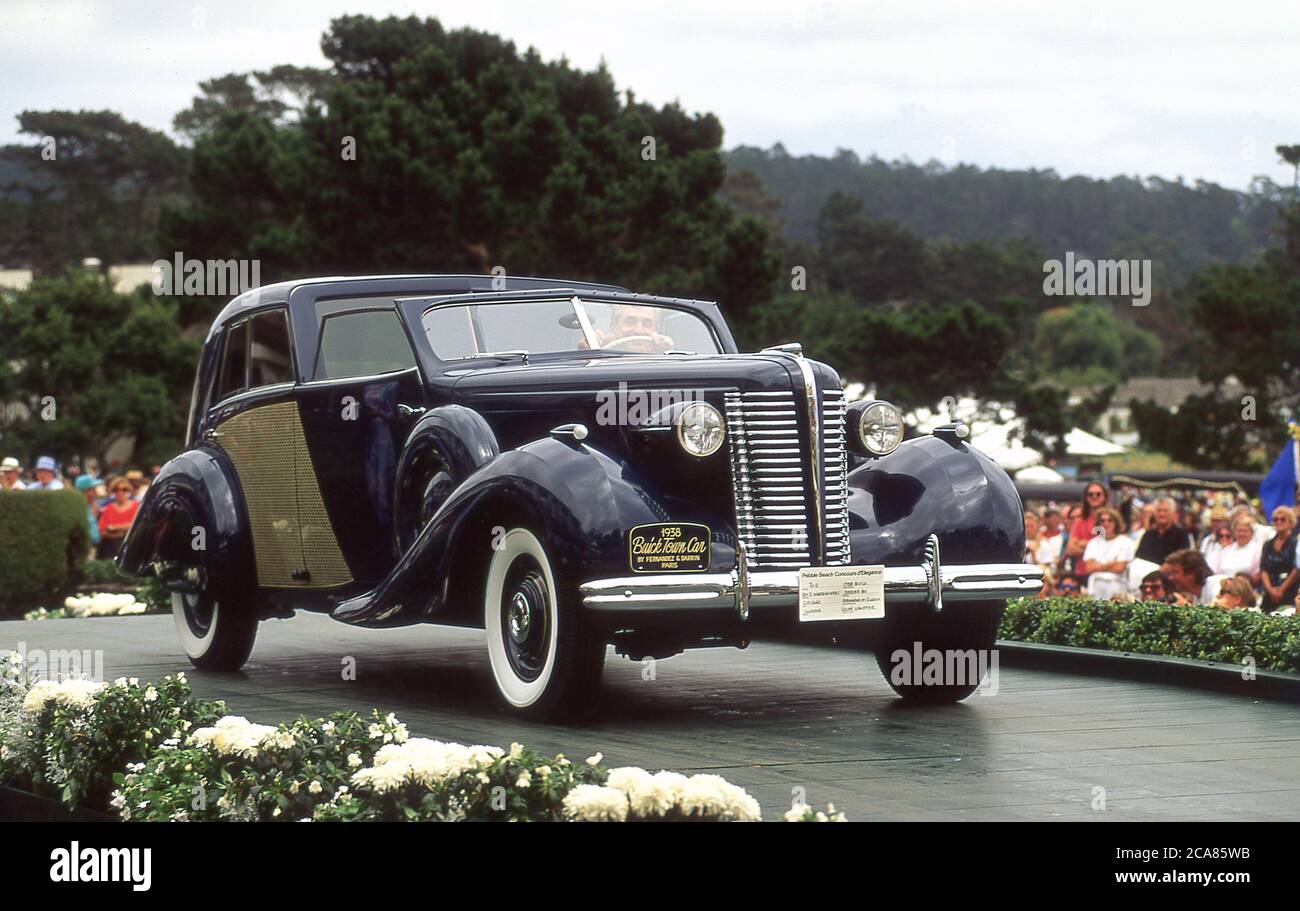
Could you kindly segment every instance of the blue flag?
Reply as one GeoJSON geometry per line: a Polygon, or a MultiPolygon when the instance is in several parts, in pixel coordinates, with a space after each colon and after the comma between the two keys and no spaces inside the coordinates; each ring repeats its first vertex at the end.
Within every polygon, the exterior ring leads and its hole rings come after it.
{"type": "Polygon", "coordinates": [[[1260,486],[1260,499],[1264,519],[1268,522],[1274,509],[1279,506],[1294,506],[1296,497],[1297,473],[1297,441],[1289,440],[1260,486]]]}

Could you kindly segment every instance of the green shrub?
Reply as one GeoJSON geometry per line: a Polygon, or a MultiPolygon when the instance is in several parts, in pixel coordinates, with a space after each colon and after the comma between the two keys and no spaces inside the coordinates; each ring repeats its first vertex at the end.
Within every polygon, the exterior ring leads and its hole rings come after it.
{"type": "Polygon", "coordinates": [[[40,601],[56,599],[66,590],[84,562],[89,548],[87,505],[83,495],[73,490],[58,491],[11,491],[0,493],[0,616],[16,614],[40,601]]]}
{"type": "Polygon", "coordinates": [[[1239,664],[1251,656],[1259,669],[1300,673],[1300,616],[1276,616],[1244,610],[1228,610],[1207,606],[1184,606],[1150,602],[1120,603],[1087,599],[1048,598],[1008,601],[999,630],[999,637],[1006,640],[1131,652],[1239,664]]]}

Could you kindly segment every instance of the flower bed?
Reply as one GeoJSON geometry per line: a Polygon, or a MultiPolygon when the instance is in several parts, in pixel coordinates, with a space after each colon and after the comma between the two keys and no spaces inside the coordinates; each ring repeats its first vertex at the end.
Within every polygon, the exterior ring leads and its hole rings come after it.
{"type": "MultiPolygon", "coordinates": [[[[155,684],[122,678],[106,685],[76,679],[56,682],[35,680],[15,652],[4,659],[0,685],[0,784],[60,800],[67,808],[110,809],[124,820],[169,821],[758,821],[760,805],[742,789],[720,777],[604,767],[600,753],[581,762],[539,754],[523,747],[468,746],[412,737],[393,714],[342,712],[270,727],[226,714],[224,703],[195,699],[183,673],[155,684]]],[[[785,815],[792,821],[841,821],[832,806],[823,814],[801,806],[785,815]]]]}
{"type": "Polygon", "coordinates": [[[1015,641],[1102,649],[1239,664],[1251,657],[1259,669],[1300,673],[1300,617],[1271,615],[1242,610],[1225,610],[1213,607],[1172,605],[1155,602],[1133,602],[1121,603],[1084,599],[1051,598],[1047,599],[1024,599],[1008,602],[999,630],[999,638],[1015,641]]]}

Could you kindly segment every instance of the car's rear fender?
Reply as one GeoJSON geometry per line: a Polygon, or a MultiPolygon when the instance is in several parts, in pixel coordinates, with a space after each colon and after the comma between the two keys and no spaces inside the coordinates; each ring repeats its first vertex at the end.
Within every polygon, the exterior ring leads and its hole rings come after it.
{"type": "Polygon", "coordinates": [[[149,487],[117,558],[117,566],[124,572],[138,576],[149,574],[161,567],[173,569],[202,565],[215,592],[222,594],[246,594],[251,580],[256,577],[243,499],[233,466],[219,450],[202,447],[187,451],[168,462],[149,487]]]}

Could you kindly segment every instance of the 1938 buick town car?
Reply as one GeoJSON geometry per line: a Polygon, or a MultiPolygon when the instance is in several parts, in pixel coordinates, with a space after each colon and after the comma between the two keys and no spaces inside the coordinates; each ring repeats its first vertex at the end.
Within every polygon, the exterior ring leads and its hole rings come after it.
{"type": "Polygon", "coordinates": [[[991,648],[1003,599],[1037,591],[1041,574],[1020,561],[1024,545],[1021,502],[1005,472],[965,443],[958,423],[906,441],[898,412],[885,402],[846,403],[837,372],[789,345],[742,355],[714,303],[635,294],[615,286],[477,275],[309,279],[260,288],[233,299],[217,317],[203,347],[191,404],[186,450],[167,464],[150,488],[117,560],[130,574],[156,573],[172,591],[177,631],[188,657],[200,669],[237,669],[247,661],[259,621],[308,608],[365,628],[429,623],[484,627],[492,676],[506,707],[545,717],[591,703],[609,644],[627,658],[666,657],[691,647],[745,646],[754,637],[797,632],[872,647],[892,686],[905,697],[945,701],[965,698],[980,681],[914,679],[887,672],[895,649],[984,650],[991,648]]]}

